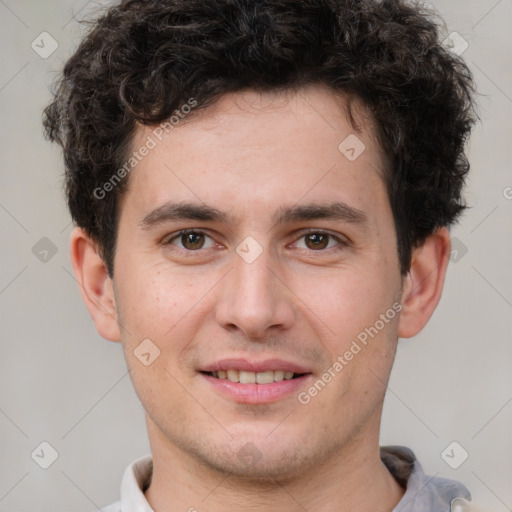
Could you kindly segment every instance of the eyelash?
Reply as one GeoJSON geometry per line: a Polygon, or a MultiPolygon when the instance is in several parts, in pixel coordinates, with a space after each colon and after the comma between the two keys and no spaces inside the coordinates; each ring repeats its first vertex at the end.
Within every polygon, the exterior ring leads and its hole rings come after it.
{"type": "MultiPolygon", "coordinates": [[[[338,237],[326,231],[318,230],[312,228],[302,233],[298,240],[310,234],[316,234],[326,236],[336,241],[338,245],[327,249],[319,249],[317,250],[309,249],[309,252],[316,253],[323,253],[334,249],[335,252],[342,250],[349,246],[349,242],[338,237]]],[[[164,240],[163,244],[164,246],[175,245],[171,243],[174,239],[178,239],[182,236],[188,234],[197,234],[204,235],[212,239],[206,232],[194,229],[184,229],[172,234],[172,235],[164,240]]],[[[191,250],[174,246],[178,249],[187,253],[198,253],[203,249],[191,250]]]]}

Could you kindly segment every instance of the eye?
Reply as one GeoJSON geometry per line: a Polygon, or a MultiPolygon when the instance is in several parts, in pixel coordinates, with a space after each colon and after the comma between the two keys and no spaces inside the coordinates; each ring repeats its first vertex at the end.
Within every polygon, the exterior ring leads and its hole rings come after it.
{"type": "MultiPolygon", "coordinates": [[[[204,249],[214,248],[215,244],[214,240],[203,231],[189,229],[187,230],[182,230],[174,234],[164,242],[164,245],[171,245],[188,252],[195,252],[204,249]]],[[[333,248],[340,250],[348,246],[348,242],[328,232],[312,230],[302,235],[294,245],[298,248],[318,252],[326,251],[333,248]],[[302,244],[298,242],[303,240],[302,244]]]]}
{"type": "Polygon", "coordinates": [[[341,239],[329,233],[321,231],[311,231],[302,235],[299,240],[304,240],[303,246],[298,248],[304,248],[309,249],[315,251],[322,251],[334,247],[339,246],[338,249],[342,249],[344,247],[349,245],[341,239]]]}
{"type": "Polygon", "coordinates": [[[186,230],[182,230],[174,235],[166,241],[166,245],[174,245],[186,251],[195,251],[201,249],[205,249],[213,247],[214,244],[212,239],[202,231],[186,230]],[[205,241],[205,239],[210,239],[210,244],[208,245],[205,241]],[[177,240],[177,244],[173,242],[177,240]]]}

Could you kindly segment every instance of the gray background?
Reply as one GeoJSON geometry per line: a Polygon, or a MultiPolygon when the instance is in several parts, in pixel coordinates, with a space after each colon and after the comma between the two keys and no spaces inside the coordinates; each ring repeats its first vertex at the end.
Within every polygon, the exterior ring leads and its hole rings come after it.
{"type": "MultiPolygon", "coordinates": [[[[36,1],[0,0],[0,38],[2,61],[0,72],[1,151],[0,224],[0,344],[0,512],[33,511],[50,512],[92,511],[118,499],[120,479],[127,464],[149,451],[142,409],[132,389],[119,345],[100,339],[81,300],[68,257],[68,239],[72,228],[62,195],[62,163],[59,148],[43,141],[40,112],[50,99],[49,86],[79,40],[83,28],[76,22],[97,8],[97,2],[56,0],[36,1]],[[60,455],[45,471],[30,456],[43,440],[49,442],[60,455]],[[30,46],[46,30],[60,45],[52,55],[43,60],[30,46]],[[45,236],[55,245],[56,254],[40,252],[49,246],[45,236]]],[[[475,501],[488,512],[512,511],[512,265],[512,176],[509,158],[512,128],[512,69],[510,60],[512,0],[439,0],[433,3],[447,22],[446,36],[455,30],[470,44],[464,55],[478,82],[481,123],[474,130],[469,153],[472,171],[466,195],[471,208],[452,231],[458,251],[450,265],[442,301],[428,326],[413,340],[401,340],[385,404],[381,443],[411,446],[429,474],[462,480],[471,490],[475,501]],[[440,455],[452,441],[459,443],[449,454],[452,465],[460,461],[465,449],[470,455],[461,466],[453,470],[440,455]]]]}

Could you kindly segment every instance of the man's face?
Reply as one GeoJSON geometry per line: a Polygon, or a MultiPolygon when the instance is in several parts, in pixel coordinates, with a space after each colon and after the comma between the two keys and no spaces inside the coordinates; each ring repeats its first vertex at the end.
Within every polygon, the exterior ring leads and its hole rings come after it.
{"type": "MultiPolygon", "coordinates": [[[[396,347],[398,316],[390,313],[400,299],[402,281],[399,270],[394,223],[383,179],[382,156],[368,120],[358,119],[364,130],[356,134],[365,151],[354,138],[337,148],[354,130],[334,94],[317,86],[286,97],[252,92],[225,95],[209,108],[171,130],[132,171],[127,192],[122,201],[114,267],[114,286],[118,316],[123,328],[123,346],[135,389],[146,411],[152,450],[170,448],[218,470],[261,477],[282,478],[303,472],[343,449],[349,452],[377,435],[383,398],[396,347]],[[225,218],[180,218],[172,205],[186,204],[223,213],[225,218]],[[160,350],[160,355],[147,367],[133,352],[146,338],[160,350]],[[326,208],[338,204],[337,215],[324,218],[306,205],[326,208]],[[259,379],[262,383],[239,383],[223,378],[226,370],[234,381],[259,379]],[[283,379],[283,371],[296,373],[295,379],[283,379]],[[177,235],[183,229],[193,231],[187,235],[177,235]]],[[[133,151],[145,143],[154,128],[140,127],[133,151]]]]}

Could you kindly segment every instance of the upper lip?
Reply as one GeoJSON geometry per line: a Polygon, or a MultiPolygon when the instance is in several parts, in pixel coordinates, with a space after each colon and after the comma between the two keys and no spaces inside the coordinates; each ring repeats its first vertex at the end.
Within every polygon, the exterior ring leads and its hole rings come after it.
{"type": "Polygon", "coordinates": [[[290,361],[275,358],[258,361],[251,361],[241,358],[228,358],[226,359],[222,359],[202,367],[200,371],[207,372],[216,372],[220,370],[239,370],[255,372],[275,371],[279,370],[290,371],[300,374],[311,373],[311,370],[303,366],[290,361]]]}

